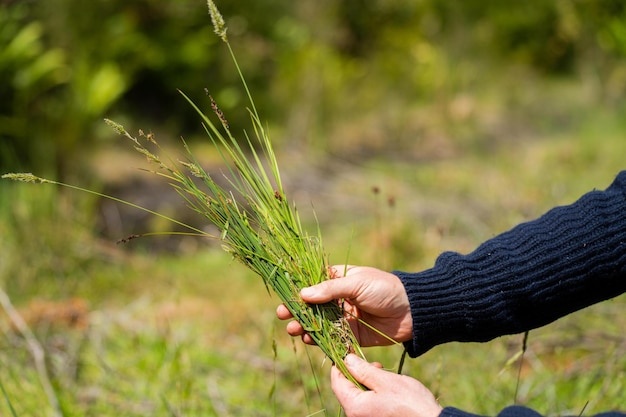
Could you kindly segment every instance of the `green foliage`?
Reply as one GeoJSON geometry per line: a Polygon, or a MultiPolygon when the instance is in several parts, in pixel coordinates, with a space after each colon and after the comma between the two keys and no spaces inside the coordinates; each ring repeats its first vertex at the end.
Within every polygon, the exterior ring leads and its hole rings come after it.
{"type": "MultiPolygon", "coordinates": [[[[488,88],[499,89],[503,99],[517,93],[501,83],[527,77],[532,89],[534,72],[566,79],[573,76],[593,94],[588,106],[605,99],[619,106],[626,90],[624,7],[620,0],[539,2],[510,5],[495,1],[355,1],[291,2],[284,0],[259,2],[230,1],[223,5],[230,36],[237,38],[238,54],[249,74],[248,81],[271,124],[282,127],[277,138],[295,145],[364,157],[384,150],[380,137],[384,134],[400,150],[429,134],[449,136],[454,145],[470,138],[490,135],[477,114],[490,111],[479,106],[467,122],[447,116],[449,106],[456,109],[458,96],[472,98],[488,88]],[[351,127],[376,114],[387,122],[355,132],[351,127]],[[363,152],[351,144],[356,136],[364,138],[363,152]]],[[[72,174],[83,176],[80,154],[104,140],[99,124],[102,117],[157,120],[168,136],[194,136],[201,131],[183,103],[176,104],[178,88],[196,99],[206,86],[229,116],[233,128],[243,127],[247,121],[246,113],[231,112],[245,103],[227,59],[216,47],[202,1],[178,0],[164,4],[156,0],[106,1],[53,0],[0,3],[0,76],[7,81],[0,88],[3,100],[0,105],[1,171],[30,170],[35,166],[59,179],[72,174]]],[[[533,117],[523,122],[532,128],[533,117]]],[[[522,106],[510,112],[525,111],[522,106]]]]}
{"type": "Polygon", "coordinates": [[[78,164],[81,151],[93,147],[93,139],[103,115],[126,94],[138,109],[155,108],[155,98],[164,99],[163,90],[169,90],[169,97],[175,93],[175,88],[185,85],[146,85],[151,81],[160,83],[182,79],[192,70],[200,78],[212,58],[206,46],[209,42],[204,18],[190,19],[191,14],[184,4],[174,2],[166,7],[158,2],[101,2],[87,3],[70,0],[60,0],[51,2],[3,4],[0,8],[3,23],[0,44],[3,53],[0,57],[0,75],[13,82],[3,87],[3,104],[0,114],[6,122],[2,124],[3,167],[27,169],[34,167],[62,178],[73,173],[81,173],[85,167],[78,164]],[[169,21],[179,19],[178,33],[160,26],[166,17],[169,21]],[[159,91],[155,97],[153,90],[159,91]]]}
{"type": "Polygon", "coordinates": [[[52,149],[41,141],[27,141],[31,133],[30,126],[34,125],[33,120],[45,118],[46,99],[51,89],[67,83],[69,72],[64,51],[59,48],[46,48],[42,40],[44,28],[40,22],[30,21],[26,18],[28,11],[26,6],[20,2],[13,6],[0,5],[0,77],[3,81],[0,87],[0,96],[4,97],[0,104],[0,166],[11,169],[17,169],[30,160],[38,159],[45,163],[43,156],[52,149]]]}

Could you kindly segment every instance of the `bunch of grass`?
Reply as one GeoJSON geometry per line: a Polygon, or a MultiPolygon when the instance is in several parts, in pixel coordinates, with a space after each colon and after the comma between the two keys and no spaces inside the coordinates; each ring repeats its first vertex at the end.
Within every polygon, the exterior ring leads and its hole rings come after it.
{"type": "Polygon", "coordinates": [[[154,138],[139,134],[139,138],[131,135],[120,125],[110,120],[105,121],[117,131],[132,141],[136,149],[159,167],[155,173],[166,178],[192,209],[204,217],[219,229],[223,248],[237,260],[261,277],[268,291],[273,291],[309,333],[324,353],[352,379],[345,370],[342,359],[350,352],[362,353],[339,304],[335,302],[318,305],[308,305],[301,300],[299,293],[302,288],[316,284],[330,278],[319,227],[316,235],[309,235],[302,227],[296,207],[289,202],[282,184],[277,161],[268,134],[255,112],[251,112],[255,135],[261,150],[257,151],[251,139],[246,135],[244,148],[233,135],[223,115],[211,97],[212,108],[220,121],[221,129],[186,96],[181,93],[201,116],[207,133],[227,163],[226,176],[228,188],[221,186],[198,163],[189,147],[185,143],[188,159],[174,163],[165,161],[148,147],[148,143],[158,147],[154,138]]]}
{"type": "MultiPolygon", "coordinates": [[[[162,159],[159,146],[152,135],[145,135],[140,131],[138,138],[132,135],[122,126],[110,120],[105,120],[115,131],[131,140],[136,150],[159,167],[153,172],[167,179],[193,210],[200,214],[219,229],[223,248],[244,265],[261,277],[267,289],[275,293],[333,363],[356,385],[361,386],[348,372],[342,359],[351,352],[364,356],[338,302],[310,306],[301,300],[299,293],[302,288],[316,284],[330,278],[319,226],[316,235],[310,235],[303,229],[295,205],[291,204],[284,191],[277,161],[268,132],[262,123],[244,77],[228,40],[224,21],[213,1],[209,0],[208,6],[216,34],[224,41],[247,94],[250,105],[249,111],[254,132],[254,140],[245,132],[241,141],[234,136],[224,115],[210,95],[215,122],[201,111],[185,94],[181,93],[202,119],[205,130],[227,165],[228,188],[219,185],[199,164],[186,143],[187,161],[175,161],[162,159]]],[[[122,200],[73,186],[37,177],[31,174],[7,174],[2,177],[20,181],[57,184],[97,194],[144,210],[161,217],[165,216],[122,200]]],[[[190,227],[195,234],[208,235],[204,231],[190,227]]],[[[183,223],[167,218],[178,224],[183,223]]]]}

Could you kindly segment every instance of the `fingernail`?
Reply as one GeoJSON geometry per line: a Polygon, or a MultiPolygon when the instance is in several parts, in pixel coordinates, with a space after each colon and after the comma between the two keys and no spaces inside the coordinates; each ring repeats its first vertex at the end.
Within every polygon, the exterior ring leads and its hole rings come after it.
{"type": "Polygon", "coordinates": [[[311,287],[304,287],[300,292],[301,297],[308,298],[313,296],[315,292],[311,287]]]}
{"type": "Polygon", "coordinates": [[[360,359],[354,354],[348,354],[344,360],[347,366],[352,367],[358,366],[360,361],[360,359]]]}

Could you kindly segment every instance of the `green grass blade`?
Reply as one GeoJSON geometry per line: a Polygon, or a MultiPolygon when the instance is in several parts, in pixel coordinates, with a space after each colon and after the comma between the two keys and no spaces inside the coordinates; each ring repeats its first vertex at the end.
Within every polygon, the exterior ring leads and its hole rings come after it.
{"type": "Polygon", "coordinates": [[[13,417],[17,417],[17,414],[7,393],[1,380],[0,381],[0,390],[1,390],[6,402],[13,417]]]}

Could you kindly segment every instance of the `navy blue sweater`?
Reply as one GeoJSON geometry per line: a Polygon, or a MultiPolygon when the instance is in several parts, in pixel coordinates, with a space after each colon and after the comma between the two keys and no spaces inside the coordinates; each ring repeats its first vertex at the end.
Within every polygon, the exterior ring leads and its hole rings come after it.
{"type": "MultiPolygon", "coordinates": [[[[404,283],[410,302],[413,321],[413,340],[405,344],[410,356],[415,357],[440,344],[453,341],[468,342],[484,342],[503,335],[519,333],[542,326],[575,311],[626,292],[626,171],[622,171],[606,191],[593,191],[586,194],[573,204],[554,208],[536,220],[521,224],[508,231],[485,242],[472,253],[464,255],[447,251],[440,255],[432,269],[416,273],[393,271],[404,283]]],[[[527,409],[517,407],[515,416],[537,415],[527,409]],[[528,410],[530,414],[517,414],[518,410],[528,410]]],[[[443,414],[459,416],[459,410],[451,409],[443,414]]]]}

